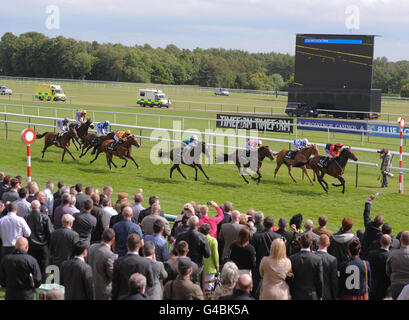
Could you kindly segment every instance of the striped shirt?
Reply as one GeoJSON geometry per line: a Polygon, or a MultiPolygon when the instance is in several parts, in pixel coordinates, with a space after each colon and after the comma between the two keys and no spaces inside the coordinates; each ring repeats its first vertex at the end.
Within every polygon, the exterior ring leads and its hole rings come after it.
{"type": "Polygon", "coordinates": [[[31,231],[29,227],[24,218],[17,216],[15,212],[9,212],[8,214],[0,219],[0,236],[2,240],[4,247],[10,247],[14,246],[18,238],[23,237],[27,238],[31,235],[31,231]]]}

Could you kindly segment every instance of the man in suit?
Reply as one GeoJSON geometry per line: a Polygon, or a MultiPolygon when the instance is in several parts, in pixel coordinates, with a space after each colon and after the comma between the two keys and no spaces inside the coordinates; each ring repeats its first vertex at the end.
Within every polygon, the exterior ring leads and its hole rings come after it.
{"type": "Polygon", "coordinates": [[[112,300],[116,300],[121,296],[127,293],[128,289],[128,281],[132,274],[139,273],[145,276],[147,280],[147,291],[154,285],[154,279],[152,267],[150,261],[146,258],[139,256],[138,252],[141,247],[141,239],[139,235],[132,233],[127,237],[127,243],[128,253],[125,255],[117,259],[114,263],[112,286],[112,300]]]}
{"type": "Polygon", "coordinates": [[[322,300],[335,300],[338,296],[338,285],[337,264],[337,260],[333,255],[328,254],[327,250],[330,244],[330,241],[328,235],[324,233],[322,233],[318,241],[318,249],[316,253],[322,260],[323,268],[323,293],[322,300]]]}
{"type": "Polygon", "coordinates": [[[402,290],[405,285],[409,284],[409,231],[405,231],[401,233],[400,241],[401,245],[399,249],[391,251],[386,263],[386,273],[390,279],[391,283],[388,289],[388,295],[394,299],[396,299],[402,290]]]}
{"type": "MultiPolygon", "coordinates": [[[[137,223],[140,224],[145,217],[151,214],[152,205],[155,203],[159,204],[159,197],[155,196],[151,196],[149,199],[149,207],[139,212],[137,223]]],[[[163,211],[160,211],[160,216],[165,217],[165,215],[163,211]]]]}
{"type": "Polygon", "coordinates": [[[309,233],[305,233],[300,237],[299,241],[301,248],[300,252],[293,254],[290,258],[292,266],[292,272],[294,276],[291,294],[293,300],[320,300],[323,295],[323,264],[322,260],[319,256],[312,253],[311,252],[310,248],[312,244],[312,238],[309,233]]]}
{"type": "Polygon", "coordinates": [[[160,216],[160,206],[158,203],[154,203],[151,207],[151,214],[150,214],[144,218],[143,219],[141,223],[141,227],[144,235],[151,235],[154,233],[153,229],[153,225],[155,221],[160,220],[162,221],[165,227],[164,228],[164,237],[166,237],[170,236],[171,232],[170,228],[169,223],[166,218],[160,216]]]}
{"type": "Polygon", "coordinates": [[[50,264],[59,266],[60,268],[62,263],[72,257],[72,251],[74,244],[79,241],[79,234],[71,229],[75,218],[70,214],[66,214],[61,218],[62,222],[62,227],[56,230],[51,234],[50,241],[50,246],[49,250],[50,254],[50,264]]]}
{"type": "MultiPolygon", "coordinates": [[[[265,230],[264,228],[264,232],[258,232],[252,235],[250,242],[256,250],[256,266],[259,266],[261,261],[264,256],[269,256],[270,252],[271,243],[276,239],[281,237],[277,233],[273,232],[274,226],[274,221],[273,217],[269,216],[264,219],[263,223],[265,230]]],[[[261,278],[258,267],[256,267],[253,273],[253,296],[258,299],[261,282],[261,278]]]]}
{"type": "Polygon", "coordinates": [[[73,247],[73,258],[62,263],[61,270],[61,283],[65,288],[65,300],[94,300],[95,298],[93,276],[91,267],[84,261],[87,254],[88,242],[79,240],[73,247]]]}
{"type": "Polygon", "coordinates": [[[13,202],[19,199],[19,193],[18,195],[19,186],[20,186],[18,181],[16,178],[12,178],[10,181],[10,188],[8,191],[4,192],[1,199],[3,203],[4,203],[8,202],[6,201],[13,202]]]}
{"type": "Polygon", "coordinates": [[[313,229],[313,232],[317,234],[319,236],[323,234],[326,234],[329,238],[333,233],[333,232],[327,229],[326,226],[328,222],[328,220],[327,216],[323,215],[321,215],[318,220],[319,226],[319,227],[313,229]]]}
{"type": "Polygon", "coordinates": [[[97,223],[97,219],[90,213],[93,208],[93,203],[91,199],[89,199],[84,201],[83,211],[74,215],[75,220],[74,221],[73,228],[79,235],[81,240],[85,241],[89,246],[91,243],[91,236],[95,228],[97,223]]]}
{"type": "Polygon", "coordinates": [[[96,193],[91,194],[91,198],[93,202],[93,207],[90,213],[96,218],[96,226],[91,235],[91,243],[101,242],[100,241],[104,230],[108,228],[108,225],[105,217],[105,213],[104,211],[99,205],[100,198],[99,197],[96,193]]]}
{"type": "Polygon", "coordinates": [[[313,232],[313,222],[311,219],[307,219],[304,224],[304,229],[305,231],[301,234],[308,233],[312,236],[313,242],[311,248],[314,252],[315,251],[318,249],[318,245],[319,235],[313,232]]]}
{"type": "Polygon", "coordinates": [[[256,300],[250,294],[251,291],[253,286],[252,279],[250,275],[246,274],[241,274],[237,282],[232,294],[227,296],[223,296],[218,300],[256,300]]]}
{"type": "Polygon", "coordinates": [[[230,256],[230,248],[231,244],[235,241],[239,232],[245,226],[239,223],[240,216],[240,212],[238,210],[234,210],[231,215],[232,222],[228,223],[224,223],[222,226],[218,237],[219,241],[223,241],[224,245],[222,253],[221,261],[223,265],[229,258],[230,256]]]}
{"type": "Polygon", "coordinates": [[[365,230],[362,241],[362,249],[361,258],[366,259],[369,251],[370,246],[374,240],[379,240],[382,236],[381,227],[384,222],[384,217],[378,214],[373,221],[371,220],[370,213],[371,204],[375,197],[374,195],[371,195],[365,204],[365,207],[363,215],[364,219],[365,230]]]}
{"type": "Polygon", "coordinates": [[[284,239],[285,239],[287,256],[291,255],[290,254],[291,243],[294,237],[294,234],[286,230],[286,228],[288,224],[286,219],[284,218],[280,218],[278,222],[278,227],[279,227],[277,231],[274,231],[278,234],[284,239]]]}
{"type": "Polygon", "coordinates": [[[113,229],[106,229],[102,234],[102,242],[98,243],[92,244],[88,250],[87,262],[92,268],[93,279],[95,288],[95,300],[108,300],[111,298],[112,288],[112,281],[113,267],[116,256],[112,251],[111,248],[115,241],[115,234],[113,229]]]}
{"type": "MultiPolygon", "coordinates": [[[[143,235],[140,227],[136,223],[132,222],[133,212],[131,207],[125,207],[122,212],[123,220],[120,221],[114,224],[113,229],[115,232],[116,238],[115,253],[120,257],[126,255],[128,250],[127,246],[128,236],[131,234],[138,234],[142,240],[143,235]]],[[[141,244],[143,246],[143,239],[141,244]]]]}
{"type": "Polygon", "coordinates": [[[222,225],[226,223],[230,223],[232,220],[232,209],[233,205],[230,201],[226,201],[220,208],[222,209],[224,213],[224,217],[222,221],[218,224],[217,225],[217,233],[218,245],[219,259],[219,263],[222,264],[222,255],[224,247],[224,241],[219,239],[219,233],[220,235],[222,225]]]}
{"type": "Polygon", "coordinates": [[[29,195],[28,188],[20,188],[18,191],[19,196],[20,198],[19,199],[14,201],[17,207],[17,215],[23,218],[26,218],[29,214],[31,210],[31,208],[30,204],[27,200],[27,199],[29,195]]]}
{"type": "Polygon", "coordinates": [[[146,241],[143,247],[143,251],[144,257],[150,260],[152,268],[154,280],[153,286],[148,289],[146,293],[150,300],[162,300],[163,296],[163,293],[161,285],[161,281],[163,282],[167,277],[168,275],[166,271],[162,262],[156,260],[155,249],[155,244],[151,241],[146,241]]]}
{"type": "Polygon", "coordinates": [[[372,272],[369,296],[370,300],[382,300],[386,297],[387,293],[387,289],[390,284],[390,280],[386,273],[386,262],[389,256],[389,249],[391,245],[392,240],[389,235],[384,234],[379,241],[380,243],[380,248],[369,251],[367,256],[372,272]]]}
{"type": "Polygon", "coordinates": [[[76,199],[76,203],[75,205],[77,209],[81,211],[85,202],[85,200],[89,200],[91,199],[89,195],[83,193],[83,185],[80,183],[79,183],[75,185],[75,189],[77,192],[76,199]]]}
{"type": "Polygon", "coordinates": [[[139,273],[135,273],[131,275],[131,276],[128,283],[128,293],[119,297],[118,300],[148,300],[148,298],[145,294],[146,290],[146,277],[139,273]]]}
{"type": "Polygon", "coordinates": [[[4,257],[0,265],[0,283],[2,287],[4,287],[6,292],[5,297],[6,300],[33,300],[35,288],[40,286],[42,278],[40,268],[35,258],[28,254],[29,245],[27,239],[23,237],[17,239],[14,252],[4,257]]]}

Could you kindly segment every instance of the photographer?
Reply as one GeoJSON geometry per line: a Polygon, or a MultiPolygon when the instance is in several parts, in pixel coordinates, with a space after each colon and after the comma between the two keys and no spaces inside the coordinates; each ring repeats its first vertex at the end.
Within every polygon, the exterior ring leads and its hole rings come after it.
{"type": "Polygon", "coordinates": [[[380,157],[382,160],[381,169],[382,179],[382,183],[381,187],[384,188],[384,187],[388,187],[388,176],[394,177],[393,176],[390,172],[391,162],[392,159],[391,154],[387,148],[384,148],[381,150],[377,152],[380,153],[380,157]]]}

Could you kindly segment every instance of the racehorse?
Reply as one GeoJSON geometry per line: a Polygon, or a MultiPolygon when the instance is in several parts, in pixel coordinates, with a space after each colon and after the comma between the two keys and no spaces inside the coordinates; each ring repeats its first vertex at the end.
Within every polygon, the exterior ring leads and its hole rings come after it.
{"type": "Polygon", "coordinates": [[[300,167],[308,178],[312,185],[315,183],[311,179],[308,173],[306,165],[299,166],[300,164],[306,162],[310,158],[313,153],[315,157],[318,156],[319,152],[318,148],[316,144],[311,144],[310,146],[302,149],[298,151],[293,159],[285,157],[289,149],[284,149],[277,153],[275,153],[277,165],[274,174],[274,180],[276,176],[279,169],[283,163],[287,166],[289,174],[293,181],[297,182],[293,175],[292,171],[292,167],[300,167]]]}
{"type": "Polygon", "coordinates": [[[122,168],[126,167],[128,160],[126,159],[131,159],[135,164],[138,169],[139,166],[134,159],[131,154],[131,149],[132,145],[133,145],[139,148],[140,146],[138,139],[133,135],[129,135],[125,141],[117,146],[116,150],[110,150],[109,145],[115,140],[109,139],[104,141],[101,146],[101,152],[106,152],[107,163],[111,171],[111,162],[116,169],[117,167],[112,160],[114,155],[126,161],[122,167],[122,168]]]}
{"type": "Polygon", "coordinates": [[[316,156],[312,158],[307,161],[307,165],[313,170],[317,177],[319,182],[323,188],[328,194],[328,183],[322,178],[327,174],[338,179],[340,182],[340,184],[331,184],[336,187],[343,186],[342,193],[346,192],[345,191],[345,181],[342,176],[349,159],[356,161],[358,160],[357,156],[351,151],[351,148],[345,148],[341,151],[340,155],[334,158],[330,159],[326,168],[318,167],[318,163],[323,156],[316,156]]]}
{"type": "Polygon", "coordinates": [[[263,146],[257,149],[257,167],[253,165],[253,160],[255,155],[250,154],[250,159],[244,165],[240,160],[242,156],[241,153],[246,151],[237,149],[236,151],[231,154],[224,154],[216,159],[216,163],[225,162],[229,160],[234,161],[239,171],[239,173],[243,178],[248,185],[250,183],[243,174],[243,170],[248,173],[247,169],[249,168],[258,174],[257,178],[253,177],[250,173],[250,177],[254,180],[257,180],[257,185],[260,182],[262,175],[260,172],[260,169],[262,165],[262,162],[266,156],[268,158],[271,160],[274,160],[274,154],[269,146],[263,146]]]}
{"type": "Polygon", "coordinates": [[[158,156],[161,157],[169,157],[172,162],[174,163],[170,170],[170,178],[172,178],[172,174],[175,169],[181,174],[184,179],[188,179],[182,172],[180,168],[180,164],[184,164],[189,166],[195,169],[195,181],[199,180],[198,179],[198,167],[200,170],[209,181],[210,179],[206,174],[201,164],[201,155],[202,153],[209,157],[210,155],[208,148],[205,142],[200,142],[191,148],[189,155],[190,159],[185,159],[181,154],[181,148],[174,148],[169,152],[165,152],[159,151],[158,156]]]}
{"type": "Polygon", "coordinates": [[[96,160],[99,155],[102,151],[100,149],[102,142],[106,140],[111,139],[112,140],[116,132],[112,132],[108,134],[103,136],[97,137],[97,135],[88,133],[83,139],[83,143],[80,158],[86,155],[86,154],[90,149],[94,147],[93,153],[90,154],[92,154],[96,153],[94,151],[97,151],[97,155],[95,157],[90,163],[91,163],[96,160]]]}
{"type": "Polygon", "coordinates": [[[76,150],[80,150],[78,149],[82,146],[80,145],[84,143],[83,140],[86,136],[88,133],[88,129],[91,128],[89,127],[94,128],[94,125],[91,119],[87,119],[85,123],[81,123],[79,126],[77,123],[73,123],[69,125],[69,127],[73,127],[77,130],[78,138],[72,138],[73,145],[75,146],[76,150]],[[79,147],[76,146],[75,140],[79,145],[79,147]],[[81,139],[81,141],[78,140],[81,139]]]}
{"type": "Polygon", "coordinates": [[[70,127],[68,131],[63,133],[60,137],[59,140],[59,145],[55,143],[54,144],[54,140],[57,135],[57,133],[53,132],[46,132],[42,134],[36,134],[36,138],[39,139],[43,138],[45,135],[45,142],[44,147],[42,151],[42,159],[44,159],[44,154],[47,148],[53,145],[54,145],[60,148],[64,149],[62,156],[62,162],[64,159],[65,153],[68,152],[68,154],[74,159],[72,160],[76,160],[70,151],[69,152],[70,140],[73,138],[78,138],[77,132],[76,131],[74,127],[70,127]]]}

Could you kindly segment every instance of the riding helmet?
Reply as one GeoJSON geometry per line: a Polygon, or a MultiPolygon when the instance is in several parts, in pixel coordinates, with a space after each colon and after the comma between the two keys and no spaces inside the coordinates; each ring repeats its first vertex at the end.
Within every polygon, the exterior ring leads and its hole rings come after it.
{"type": "Polygon", "coordinates": [[[87,111],[86,110],[82,110],[82,112],[81,113],[85,115],[86,113],[87,115],[87,111]]]}
{"type": "Polygon", "coordinates": [[[335,146],[339,147],[343,147],[343,144],[340,142],[339,142],[335,144],[337,145],[335,146]]]}
{"type": "Polygon", "coordinates": [[[65,117],[64,122],[69,122],[69,120],[70,119],[66,118],[65,117]]]}
{"type": "Polygon", "coordinates": [[[130,130],[126,130],[125,133],[125,135],[130,135],[131,134],[130,130]]]}
{"type": "Polygon", "coordinates": [[[192,138],[192,140],[197,141],[198,139],[199,138],[195,135],[193,135],[192,138]]]}
{"type": "Polygon", "coordinates": [[[107,126],[111,125],[110,124],[110,122],[109,121],[105,121],[104,125],[105,124],[107,126]]]}
{"type": "Polygon", "coordinates": [[[306,139],[303,139],[303,143],[305,146],[309,144],[309,143],[308,139],[304,138],[306,139]]]}
{"type": "Polygon", "coordinates": [[[258,145],[262,145],[262,140],[259,139],[257,142],[258,145]]]}

